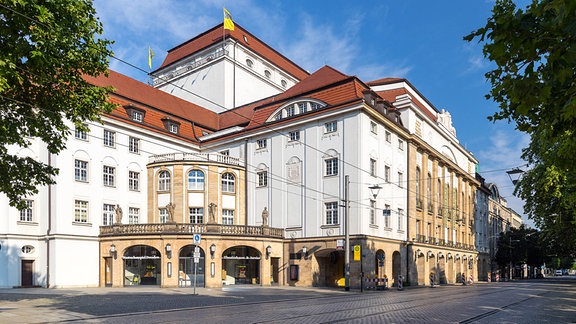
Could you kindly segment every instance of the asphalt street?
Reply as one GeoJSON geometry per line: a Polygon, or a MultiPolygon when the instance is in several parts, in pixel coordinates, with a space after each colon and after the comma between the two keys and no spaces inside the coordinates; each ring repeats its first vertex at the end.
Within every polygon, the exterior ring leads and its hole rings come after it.
{"type": "Polygon", "coordinates": [[[169,288],[147,287],[112,288],[52,289],[33,288],[29,289],[0,289],[0,323],[572,323],[576,322],[576,280],[571,277],[550,279],[477,284],[470,286],[451,285],[436,287],[411,287],[403,290],[365,291],[354,290],[346,292],[341,289],[284,287],[230,286],[219,289],[197,288],[195,295],[192,288],[169,288]]]}

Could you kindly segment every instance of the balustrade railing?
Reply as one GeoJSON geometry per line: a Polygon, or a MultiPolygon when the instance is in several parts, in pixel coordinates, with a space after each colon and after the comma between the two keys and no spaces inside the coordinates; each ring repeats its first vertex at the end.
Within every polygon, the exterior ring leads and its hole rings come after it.
{"type": "Polygon", "coordinates": [[[267,237],[284,238],[284,229],[259,226],[228,225],[214,224],[188,224],[166,223],[160,224],[116,224],[108,226],[100,226],[100,236],[123,236],[151,234],[184,234],[191,233],[240,236],[263,237],[267,237]]]}
{"type": "Polygon", "coordinates": [[[157,163],[175,161],[191,161],[214,162],[237,166],[243,165],[243,162],[238,158],[220,154],[194,153],[170,153],[166,154],[153,155],[149,157],[149,163],[157,163]]]}

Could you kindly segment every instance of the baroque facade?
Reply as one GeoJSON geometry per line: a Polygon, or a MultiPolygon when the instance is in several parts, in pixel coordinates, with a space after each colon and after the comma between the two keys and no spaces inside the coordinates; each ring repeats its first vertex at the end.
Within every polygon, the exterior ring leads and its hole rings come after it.
{"type": "MultiPolygon", "coordinates": [[[[153,87],[110,70],[109,76],[87,79],[96,86],[113,86],[111,98],[118,108],[103,117],[104,124],[90,124],[90,133],[75,132],[63,153],[50,157],[40,142],[27,149],[10,148],[13,152],[33,157],[61,168],[56,185],[42,188],[37,196],[28,198],[30,208],[21,212],[7,206],[5,197],[1,202],[6,214],[0,225],[0,287],[39,286],[45,287],[158,285],[168,287],[199,285],[209,287],[238,284],[360,287],[365,278],[387,280],[389,285],[396,285],[401,278],[413,285],[450,284],[487,276],[484,242],[477,239],[478,224],[492,224],[497,218],[492,204],[478,203],[483,184],[476,176],[474,156],[459,144],[449,112],[437,109],[406,79],[383,79],[367,83],[326,66],[310,74],[238,25],[232,32],[219,25],[170,50],[161,66],[152,73],[153,87]],[[350,247],[345,255],[346,236],[350,247]]],[[[494,233],[496,227],[481,232],[494,233]]]]}

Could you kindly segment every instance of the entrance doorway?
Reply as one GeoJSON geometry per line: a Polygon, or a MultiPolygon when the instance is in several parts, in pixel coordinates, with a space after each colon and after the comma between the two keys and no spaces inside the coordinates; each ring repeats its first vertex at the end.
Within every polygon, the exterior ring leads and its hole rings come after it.
{"type": "Polygon", "coordinates": [[[196,281],[196,287],[205,287],[205,255],[204,250],[198,247],[200,254],[199,260],[198,264],[194,263],[194,253],[196,246],[194,245],[187,245],[180,250],[179,257],[179,287],[193,287],[196,281]]]}
{"type": "Polygon", "coordinates": [[[260,265],[261,255],[259,251],[253,248],[245,246],[238,246],[227,249],[222,256],[222,281],[223,285],[244,284],[260,284],[260,265]]]}
{"type": "Polygon", "coordinates": [[[278,285],[279,281],[280,258],[276,258],[274,257],[269,260],[271,260],[270,269],[271,269],[270,282],[271,285],[278,285]]]}
{"type": "Polygon", "coordinates": [[[137,245],[127,249],[123,257],[124,261],[124,286],[145,285],[161,285],[161,271],[160,252],[153,247],[145,245],[137,245]]]}
{"type": "Polygon", "coordinates": [[[34,261],[32,260],[22,260],[21,267],[21,286],[24,287],[32,287],[33,285],[33,267],[34,261]]]}

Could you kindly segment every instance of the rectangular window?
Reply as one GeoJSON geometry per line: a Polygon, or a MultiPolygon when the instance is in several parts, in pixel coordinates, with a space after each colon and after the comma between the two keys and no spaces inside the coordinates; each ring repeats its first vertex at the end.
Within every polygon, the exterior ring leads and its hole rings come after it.
{"type": "Polygon", "coordinates": [[[374,200],[370,200],[370,224],[374,225],[376,222],[375,223],[376,205],[376,201],[374,200]]]}
{"type": "Polygon", "coordinates": [[[166,208],[161,208],[159,209],[160,223],[167,223],[168,219],[168,212],[166,208]]]}
{"type": "Polygon", "coordinates": [[[385,166],[384,173],[384,178],[387,183],[391,182],[390,181],[390,176],[391,168],[389,166],[385,166]]]}
{"type": "Polygon", "coordinates": [[[385,205],[384,213],[384,227],[386,228],[390,228],[390,220],[391,214],[390,205],[385,205]]]}
{"type": "Polygon", "coordinates": [[[377,124],[375,122],[371,121],[370,122],[370,129],[372,133],[377,134],[377,124]]]}
{"type": "Polygon", "coordinates": [[[289,141],[291,142],[295,141],[299,141],[300,139],[300,131],[293,131],[289,132],[289,141]]]}
{"type": "Polygon", "coordinates": [[[107,166],[103,166],[103,184],[104,186],[113,187],[115,186],[115,168],[113,167],[107,166]]]}
{"type": "Polygon", "coordinates": [[[302,103],[298,103],[299,111],[299,113],[303,113],[307,112],[307,103],[305,102],[300,102],[302,103]]]}
{"type": "Polygon", "coordinates": [[[234,223],[234,210],[224,209],[222,211],[222,224],[227,225],[233,225],[234,223]]]}
{"type": "Polygon", "coordinates": [[[115,147],[115,137],[116,133],[112,131],[104,129],[103,141],[104,145],[108,147],[115,147]]]}
{"type": "Polygon", "coordinates": [[[328,176],[337,175],[338,173],[338,159],[336,158],[332,158],[330,159],[326,159],[325,162],[325,175],[328,176]]]}
{"type": "Polygon", "coordinates": [[[376,160],[371,158],[370,161],[370,167],[369,165],[370,175],[372,176],[376,176],[376,169],[377,163],[376,165],[376,160]]]}
{"type": "Polygon", "coordinates": [[[387,131],[385,133],[385,140],[389,143],[391,143],[391,133],[387,131]]]}
{"type": "Polygon", "coordinates": [[[33,201],[31,200],[25,200],[26,207],[24,209],[20,210],[20,221],[25,222],[32,222],[33,220],[33,201]]]}
{"type": "Polygon", "coordinates": [[[267,185],[268,176],[267,175],[267,171],[259,171],[261,172],[257,172],[258,180],[258,187],[266,187],[267,185]]]}
{"type": "Polygon", "coordinates": [[[204,212],[204,208],[194,207],[190,207],[189,209],[189,213],[190,223],[193,224],[201,224],[205,221],[203,221],[204,212]]]}
{"type": "Polygon", "coordinates": [[[88,168],[88,162],[79,160],[75,160],[75,179],[76,181],[87,182],[88,180],[87,176],[88,168]]]}
{"type": "Polygon", "coordinates": [[[75,129],[75,138],[80,140],[87,141],[88,139],[87,132],[83,130],[80,130],[77,126],[75,129]]]}
{"type": "Polygon", "coordinates": [[[403,228],[403,224],[404,210],[399,208],[398,211],[398,230],[402,230],[403,228]]]}
{"type": "Polygon", "coordinates": [[[139,147],[140,139],[133,137],[129,137],[129,152],[138,154],[139,152],[139,147]]]}
{"type": "Polygon", "coordinates": [[[129,220],[129,224],[138,224],[139,222],[140,209],[138,208],[133,207],[129,207],[129,214],[128,212],[129,220]]]}
{"type": "Polygon", "coordinates": [[[336,202],[328,202],[330,203],[325,203],[326,213],[326,225],[333,225],[338,224],[338,203],[336,202]]]}
{"type": "Polygon", "coordinates": [[[294,116],[295,114],[295,109],[294,105],[293,105],[286,107],[286,116],[289,117],[294,116]]]}
{"type": "Polygon", "coordinates": [[[398,186],[401,188],[403,188],[403,184],[404,180],[403,179],[403,174],[402,172],[398,172],[398,186]]]}
{"type": "Polygon", "coordinates": [[[325,123],[325,133],[329,133],[336,132],[337,130],[337,123],[336,121],[333,121],[325,123]]]}
{"type": "Polygon", "coordinates": [[[129,171],[129,190],[134,191],[139,191],[139,172],[131,171],[129,171]]]}
{"type": "Polygon", "coordinates": [[[132,120],[133,120],[137,122],[143,122],[143,118],[144,116],[142,112],[140,111],[132,110],[132,120]]]}
{"type": "Polygon", "coordinates": [[[257,149],[263,149],[267,147],[267,140],[265,139],[260,139],[258,140],[257,141],[257,149]]]}
{"type": "Polygon", "coordinates": [[[404,143],[400,138],[398,141],[398,146],[399,150],[403,150],[404,148],[404,143]]]}
{"type": "Polygon", "coordinates": [[[75,200],[75,216],[74,221],[80,223],[88,223],[88,202],[86,201],[79,200],[75,200]]]}
{"type": "Polygon", "coordinates": [[[106,226],[113,225],[114,220],[114,216],[115,206],[111,204],[104,204],[103,207],[103,223],[102,221],[103,226],[106,226]]]}

